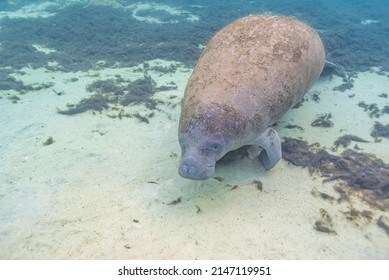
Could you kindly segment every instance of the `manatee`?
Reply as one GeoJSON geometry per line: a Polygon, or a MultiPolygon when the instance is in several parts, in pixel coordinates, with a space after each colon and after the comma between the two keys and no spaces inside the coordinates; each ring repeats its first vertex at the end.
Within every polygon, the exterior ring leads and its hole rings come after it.
{"type": "Polygon", "coordinates": [[[212,37],[200,57],[188,81],[182,102],[178,136],[182,153],[178,173],[185,178],[195,180],[204,180],[213,176],[216,162],[228,152],[250,144],[249,153],[251,158],[259,156],[260,161],[266,170],[271,169],[281,158],[281,142],[277,131],[271,127],[285,112],[296,104],[320,76],[325,62],[325,51],[321,40],[317,32],[305,23],[290,17],[274,15],[251,15],[237,20],[223,28],[212,37]]]}

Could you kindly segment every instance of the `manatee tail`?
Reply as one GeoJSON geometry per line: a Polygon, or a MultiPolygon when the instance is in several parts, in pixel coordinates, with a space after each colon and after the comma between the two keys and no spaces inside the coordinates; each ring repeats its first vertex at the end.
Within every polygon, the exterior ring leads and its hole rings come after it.
{"type": "Polygon", "coordinates": [[[339,69],[342,68],[338,65],[328,60],[325,60],[325,64],[324,67],[326,68],[335,69],[339,69]]]}

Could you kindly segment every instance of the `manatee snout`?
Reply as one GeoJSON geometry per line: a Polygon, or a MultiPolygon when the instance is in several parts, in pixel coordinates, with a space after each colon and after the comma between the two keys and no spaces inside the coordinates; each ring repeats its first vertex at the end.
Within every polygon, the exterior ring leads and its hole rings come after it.
{"type": "Polygon", "coordinates": [[[179,173],[181,177],[193,180],[205,180],[210,178],[213,176],[215,169],[215,165],[223,150],[222,145],[208,137],[200,130],[195,130],[194,134],[182,133],[179,134],[179,141],[181,148],[181,158],[179,168],[179,173]]]}
{"type": "Polygon", "coordinates": [[[205,180],[210,178],[213,174],[215,169],[215,165],[213,164],[205,163],[201,162],[193,156],[184,154],[181,159],[179,169],[179,173],[181,177],[193,180],[205,180]]]}

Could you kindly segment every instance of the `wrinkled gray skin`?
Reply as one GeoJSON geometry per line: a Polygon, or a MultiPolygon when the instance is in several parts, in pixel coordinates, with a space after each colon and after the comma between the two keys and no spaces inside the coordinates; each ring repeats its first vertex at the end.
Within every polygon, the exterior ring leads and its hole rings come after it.
{"type": "Polygon", "coordinates": [[[228,152],[245,145],[252,145],[249,150],[249,154],[252,159],[259,155],[259,159],[266,169],[273,168],[281,158],[281,143],[277,132],[271,127],[286,111],[297,103],[319,76],[323,68],[325,59],[324,48],[318,34],[307,25],[289,17],[266,15],[256,15],[239,19],[216,33],[207,46],[199,60],[189,80],[182,103],[179,130],[179,141],[182,151],[179,173],[184,178],[195,180],[204,180],[213,176],[216,162],[228,152]]]}

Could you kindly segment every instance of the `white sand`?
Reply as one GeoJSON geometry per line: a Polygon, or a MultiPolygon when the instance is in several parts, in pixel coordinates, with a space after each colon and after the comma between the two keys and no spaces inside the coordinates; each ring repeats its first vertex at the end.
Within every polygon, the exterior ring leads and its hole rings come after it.
{"type": "Polygon", "coordinates": [[[24,6],[20,9],[14,12],[8,12],[10,11],[4,12],[0,12],[0,19],[4,17],[15,18],[33,18],[44,17],[42,18],[49,17],[56,15],[48,10],[57,7],[56,3],[48,2],[44,2],[38,3],[40,2],[36,3],[33,3],[29,5],[24,6]]]}
{"type": "MultiPolygon", "coordinates": [[[[66,103],[75,103],[90,95],[84,88],[94,80],[112,78],[116,73],[133,80],[144,74],[121,68],[74,73],[49,72],[42,69],[25,69],[26,75],[14,75],[27,84],[54,83],[50,88],[19,95],[21,99],[16,105],[5,97],[10,91],[0,93],[0,123],[1,127],[0,142],[0,258],[5,259],[275,259],[389,259],[388,235],[375,224],[379,216],[389,214],[372,208],[355,197],[349,202],[332,203],[312,195],[312,189],[339,197],[332,187],[337,182],[322,184],[321,178],[316,175],[311,177],[306,169],[296,167],[283,160],[270,172],[266,172],[258,162],[243,159],[217,169],[216,175],[226,178],[222,183],[212,179],[200,182],[181,179],[177,172],[180,151],[177,139],[177,129],[181,99],[190,71],[180,67],[175,74],[149,73],[159,86],[173,81],[178,85],[178,90],[157,93],[156,99],[171,101],[171,105],[160,105],[148,125],[135,118],[112,119],[107,116],[116,113],[111,110],[95,115],[89,111],[78,115],[68,116],[57,114],[56,108],[65,109],[66,103]],[[331,217],[336,236],[316,231],[313,226],[320,216],[319,208],[327,210],[331,217]],[[357,220],[358,226],[343,214],[352,208],[373,211],[373,221],[357,220]],[[255,179],[263,181],[263,192],[259,191],[251,181],[255,179]],[[51,135],[56,142],[46,147],[42,144],[51,135]],[[176,205],[167,204],[179,198],[182,202],[176,205]],[[52,90],[65,93],[58,97],[52,90]],[[239,188],[230,190],[228,184],[239,188]],[[79,78],[75,83],[70,78],[79,78]]],[[[368,103],[378,102],[381,109],[389,100],[377,96],[389,88],[389,78],[372,73],[360,73],[351,90],[342,93],[331,89],[341,83],[339,78],[318,81],[308,95],[319,90],[321,99],[319,103],[310,100],[301,107],[288,112],[279,124],[280,136],[302,137],[311,143],[318,142],[328,149],[338,137],[345,134],[354,134],[371,142],[358,144],[364,151],[373,153],[389,162],[389,141],[385,139],[376,144],[369,135],[376,119],[387,125],[389,114],[373,120],[356,104],[363,99],[368,103]],[[320,114],[330,112],[335,125],[331,128],[314,128],[309,124],[320,114]],[[281,128],[288,123],[304,127],[304,132],[281,128]],[[347,94],[356,94],[352,99],[347,94]]],[[[139,105],[125,110],[146,115],[151,111],[139,105]]],[[[169,62],[155,61],[161,65],[169,65],[169,62]]]]}
{"type": "Polygon", "coordinates": [[[171,20],[161,21],[160,19],[150,16],[140,16],[136,13],[140,12],[149,11],[149,12],[162,11],[173,16],[182,16],[186,20],[191,22],[200,20],[198,16],[194,15],[188,11],[178,8],[167,5],[156,3],[147,3],[137,2],[127,6],[124,8],[132,10],[132,16],[136,19],[140,21],[144,21],[150,23],[164,24],[165,23],[178,23],[178,20],[171,20]]]}

